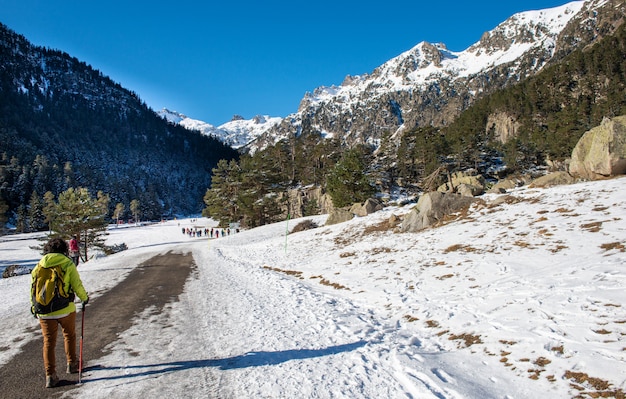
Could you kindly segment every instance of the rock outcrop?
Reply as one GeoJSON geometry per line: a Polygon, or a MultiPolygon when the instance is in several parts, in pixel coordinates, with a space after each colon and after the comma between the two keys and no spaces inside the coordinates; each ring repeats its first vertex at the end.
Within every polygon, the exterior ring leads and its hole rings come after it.
{"type": "Polygon", "coordinates": [[[286,211],[290,214],[291,218],[297,218],[305,216],[307,215],[306,209],[311,208],[313,212],[311,213],[330,214],[334,208],[331,197],[318,186],[309,186],[303,188],[288,190],[287,194],[288,198],[288,203],[286,211]]]}
{"type": "Polygon", "coordinates": [[[427,193],[421,196],[416,206],[403,220],[400,230],[402,232],[414,232],[418,231],[442,221],[447,216],[466,210],[473,202],[478,200],[473,198],[452,193],[444,193],[436,191],[427,193]]]}
{"type": "Polygon", "coordinates": [[[350,208],[350,212],[357,216],[362,217],[375,212],[384,208],[381,202],[375,199],[368,199],[362,204],[356,203],[350,208]]]}
{"type": "Polygon", "coordinates": [[[575,179],[568,173],[563,171],[554,172],[540,177],[532,181],[529,185],[529,187],[538,188],[544,188],[554,186],[574,183],[575,179]]]}
{"type": "Polygon", "coordinates": [[[620,116],[612,119],[605,118],[600,125],[586,132],[579,141],[572,152],[572,157],[569,168],[570,175],[584,179],[595,180],[626,173],[626,116],[620,116]]]}
{"type": "Polygon", "coordinates": [[[486,182],[482,175],[475,175],[465,172],[458,172],[451,175],[449,181],[438,188],[436,191],[450,193],[457,193],[462,195],[471,197],[481,195],[484,193],[486,182]]]}
{"type": "Polygon", "coordinates": [[[332,225],[345,222],[350,220],[354,218],[354,214],[347,209],[343,208],[334,208],[330,213],[326,221],[325,225],[332,225]]]}

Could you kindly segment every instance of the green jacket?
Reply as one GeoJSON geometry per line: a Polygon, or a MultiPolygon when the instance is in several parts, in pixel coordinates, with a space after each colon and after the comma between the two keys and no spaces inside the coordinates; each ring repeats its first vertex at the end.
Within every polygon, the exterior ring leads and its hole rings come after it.
{"type": "MultiPolygon", "coordinates": [[[[31,288],[35,280],[37,267],[41,267],[48,268],[60,265],[64,275],[64,288],[66,292],[74,292],[82,302],[87,301],[88,295],[84,288],[76,267],[72,260],[63,254],[57,253],[50,253],[43,256],[31,273],[31,288]]],[[[64,308],[48,314],[44,314],[39,316],[54,316],[72,313],[76,311],[76,307],[74,302],[70,302],[68,306],[64,308]]],[[[32,299],[32,292],[31,295],[31,305],[34,306],[32,299]]]]}

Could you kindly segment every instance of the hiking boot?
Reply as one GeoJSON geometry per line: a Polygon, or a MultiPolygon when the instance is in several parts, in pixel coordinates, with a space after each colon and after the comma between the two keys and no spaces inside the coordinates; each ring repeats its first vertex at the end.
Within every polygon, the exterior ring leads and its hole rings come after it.
{"type": "Polygon", "coordinates": [[[67,366],[67,373],[70,374],[75,374],[79,372],[79,367],[78,363],[68,363],[67,366]]]}
{"type": "Polygon", "coordinates": [[[55,387],[59,383],[59,379],[56,374],[52,374],[54,375],[50,375],[46,376],[46,388],[51,388],[55,387]]]}

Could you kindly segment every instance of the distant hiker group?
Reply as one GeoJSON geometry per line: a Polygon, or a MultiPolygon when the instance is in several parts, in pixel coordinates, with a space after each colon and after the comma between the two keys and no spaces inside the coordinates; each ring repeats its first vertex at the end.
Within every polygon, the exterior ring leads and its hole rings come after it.
{"type": "Polygon", "coordinates": [[[229,228],[224,229],[222,228],[188,228],[182,227],[182,234],[187,235],[190,237],[203,237],[216,238],[223,237],[227,235],[231,235],[232,231],[238,232],[238,229],[232,230],[229,228]]]}

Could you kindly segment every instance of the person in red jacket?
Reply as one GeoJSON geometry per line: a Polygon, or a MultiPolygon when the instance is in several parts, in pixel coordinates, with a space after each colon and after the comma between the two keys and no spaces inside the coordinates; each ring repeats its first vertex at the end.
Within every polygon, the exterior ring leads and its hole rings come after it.
{"type": "Polygon", "coordinates": [[[78,243],[77,236],[73,236],[69,242],[69,255],[72,260],[77,267],[78,265],[80,260],[79,253],[79,247],[78,243]]]}
{"type": "Polygon", "coordinates": [[[67,374],[78,373],[79,361],[77,354],[77,343],[75,327],[76,321],[76,307],[73,297],[77,295],[84,305],[88,303],[89,298],[81,280],[75,264],[67,257],[68,251],[68,245],[66,241],[60,238],[52,238],[43,246],[45,254],[31,273],[31,287],[34,287],[40,268],[55,268],[59,266],[63,273],[63,290],[71,295],[67,305],[49,313],[38,313],[33,294],[31,290],[31,311],[39,321],[43,337],[43,357],[46,376],[46,388],[53,388],[60,382],[56,372],[56,365],[55,350],[58,327],[60,325],[63,333],[67,363],[67,374]]]}

